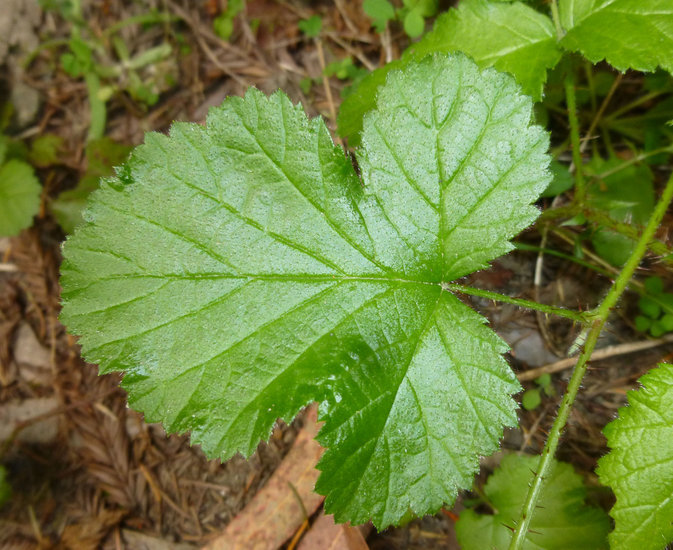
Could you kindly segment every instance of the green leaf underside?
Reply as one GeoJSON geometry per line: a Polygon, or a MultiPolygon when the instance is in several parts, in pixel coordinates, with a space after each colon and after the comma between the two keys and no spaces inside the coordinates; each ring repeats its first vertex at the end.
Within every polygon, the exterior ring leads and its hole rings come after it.
{"type": "Polygon", "coordinates": [[[669,0],[560,0],[560,16],[562,25],[567,32],[561,44],[567,49],[579,51],[595,64],[604,59],[614,67],[622,71],[629,69],[652,72],[659,66],[673,73],[673,2],[669,0]]]}
{"type": "Polygon", "coordinates": [[[465,52],[482,68],[493,66],[498,70],[511,73],[522,87],[523,91],[537,100],[541,98],[547,70],[555,66],[561,57],[561,51],[557,44],[555,31],[552,21],[546,16],[519,2],[509,3],[500,3],[484,0],[462,0],[458,5],[439,16],[432,31],[406,51],[402,58],[376,70],[362,81],[355,92],[347,97],[342,104],[339,115],[339,134],[357,143],[364,114],[375,107],[376,90],[385,82],[387,73],[417,61],[430,54],[436,53],[465,52]]]}
{"type": "MultiPolygon", "coordinates": [[[[545,482],[523,546],[527,550],[599,550],[607,547],[607,536],[609,529],[608,517],[602,510],[584,505],[586,491],[581,477],[575,473],[571,465],[555,461],[548,477],[545,482]]],[[[484,493],[489,502],[498,511],[493,515],[481,515],[472,510],[463,511],[456,525],[456,534],[463,550],[505,549],[509,547],[514,527],[519,518],[534,472],[538,466],[539,458],[507,454],[503,459],[500,466],[489,478],[484,488],[484,493]]]]}
{"type": "Polygon", "coordinates": [[[86,359],[100,364],[103,372],[123,370],[131,404],[172,431],[188,431],[209,456],[228,457],[238,451],[250,455],[280,417],[289,422],[305,404],[320,400],[323,426],[318,440],[328,448],[319,466],[323,472],[317,486],[339,521],[365,522],[370,517],[379,528],[397,522],[410,509],[422,515],[453,501],[459,488],[469,486],[480,456],[496,450],[503,427],[516,425],[515,403],[510,397],[520,387],[501,355],[508,348],[485,324],[484,320],[440,285],[481,268],[512,248],[509,240],[538,216],[531,204],[549,182],[546,132],[531,123],[531,104],[509,76],[490,70],[482,73],[466,56],[436,56],[392,74],[379,93],[379,107],[366,117],[362,148],[357,153],[363,184],[319,118],[311,120],[280,91],[268,98],[254,89],[210,112],[205,129],[195,124],[174,123],[169,137],[151,133],[115,178],[103,182],[85,213],[86,222],[64,246],[62,319],[80,339],[86,359]]]}
{"type": "Polygon", "coordinates": [[[616,503],[610,512],[615,521],[615,529],[610,535],[611,546],[619,549],[660,550],[673,540],[673,448],[673,364],[660,364],[657,368],[650,371],[639,380],[643,387],[628,393],[628,406],[620,409],[618,418],[606,426],[604,430],[610,452],[600,460],[597,472],[602,483],[612,488],[616,496],[616,503]]]}
{"type": "Polygon", "coordinates": [[[41,187],[30,164],[17,160],[11,160],[0,167],[0,236],[13,236],[32,224],[32,219],[39,212],[41,187]]]}

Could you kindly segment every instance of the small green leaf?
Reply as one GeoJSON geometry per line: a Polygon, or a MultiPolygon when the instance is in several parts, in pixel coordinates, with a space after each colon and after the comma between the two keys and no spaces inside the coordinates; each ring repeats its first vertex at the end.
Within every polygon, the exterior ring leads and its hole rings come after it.
{"type": "Polygon", "coordinates": [[[673,314],[665,314],[660,320],[661,325],[663,328],[665,332],[669,332],[673,331],[673,314]]]}
{"type": "Polygon", "coordinates": [[[64,53],[60,58],[63,69],[71,76],[75,78],[79,77],[92,70],[93,64],[93,56],[91,48],[87,42],[79,38],[72,38],[68,44],[71,52],[64,53]]]}
{"type": "Polygon", "coordinates": [[[314,15],[309,18],[298,22],[298,27],[307,37],[312,38],[318,37],[320,35],[322,28],[322,21],[321,17],[317,15],[314,15]]]}
{"type": "Polygon", "coordinates": [[[228,41],[233,33],[234,27],[234,22],[233,18],[226,13],[222,13],[213,20],[213,29],[216,35],[223,40],[228,41]]]}
{"type": "Polygon", "coordinates": [[[618,418],[604,428],[610,452],[600,460],[597,472],[602,483],[612,488],[616,496],[616,503],[610,512],[615,521],[615,529],[610,535],[611,547],[626,550],[663,550],[673,539],[673,427],[673,365],[661,364],[639,379],[642,388],[628,392],[628,406],[620,409],[618,418]]]}
{"type": "Polygon", "coordinates": [[[229,0],[227,4],[227,9],[222,12],[213,22],[213,29],[218,36],[224,40],[229,40],[234,30],[234,18],[245,9],[245,0],[229,0]]]}
{"type": "Polygon", "coordinates": [[[644,296],[639,299],[638,305],[643,314],[653,319],[657,319],[661,314],[661,310],[660,305],[649,297],[644,296]]]}
{"type": "Polygon", "coordinates": [[[652,323],[652,319],[641,315],[637,315],[634,321],[636,329],[640,332],[644,332],[648,331],[652,323]]]}
{"type": "Polygon", "coordinates": [[[404,29],[407,35],[412,38],[416,38],[422,34],[425,28],[425,21],[419,9],[412,9],[405,15],[403,23],[404,29]]]}
{"type": "Polygon", "coordinates": [[[426,17],[430,17],[436,14],[438,6],[438,0],[403,0],[404,7],[410,10],[417,10],[421,16],[426,17]]]}
{"type": "Polygon", "coordinates": [[[480,457],[496,450],[504,427],[516,425],[516,404],[510,396],[521,388],[501,355],[508,348],[485,324],[485,320],[441,285],[479,269],[513,248],[510,239],[538,216],[532,203],[549,182],[546,131],[531,124],[532,104],[508,75],[481,70],[464,55],[434,56],[389,75],[376,109],[367,115],[357,160],[363,184],[342,149],[335,147],[322,119],[310,119],[281,92],[268,98],[252,88],[244,98],[231,97],[210,112],[206,125],[175,123],[169,137],[151,133],[114,178],[104,180],[84,215],[86,221],[64,244],[62,319],[80,339],[84,355],[104,372],[123,370],[131,404],[172,431],[188,431],[211,458],[252,453],[280,418],[290,421],[306,403],[321,401],[320,443],[327,449],[319,465],[318,491],[326,495],[325,508],[339,520],[361,523],[371,518],[379,528],[398,522],[410,512],[423,515],[454,501],[459,488],[470,487],[480,457]]]}
{"type": "Polygon", "coordinates": [[[542,195],[544,197],[552,197],[557,196],[573,187],[574,182],[573,178],[569,171],[567,166],[557,161],[552,161],[550,167],[553,177],[552,181],[542,195]]]}
{"type": "Polygon", "coordinates": [[[355,65],[351,57],[332,62],[325,67],[324,72],[324,76],[335,76],[341,80],[346,80],[359,78],[363,69],[360,68],[355,65]]]}
{"type": "Polygon", "coordinates": [[[536,409],[540,405],[542,401],[539,389],[535,388],[532,388],[526,391],[525,391],[522,397],[522,405],[525,409],[530,411],[536,409]]]}
{"type": "Polygon", "coordinates": [[[579,51],[595,64],[604,59],[614,67],[621,71],[629,69],[652,72],[659,66],[673,73],[673,2],[669,0],[560,0],[560,15],[562,25],[567,31],[561,43],[566,48],[573,51],[579,51]]]}
{"type": "Polygon", "coordinates": [[[338,120],[338,132],[353,144],[357,144],[364,114],[375,106],[376,90],[384,83],[387,72],[434,53],[464,52],[475,60],[480,67],[494,66],[498,70],[511,73],[521,85],[524,91],[536,100],[541,98],[547,70],[555,66],[560,59],[561,51],[558,47],[553,23],[548,17],[519,2],[502,3],[485,0],[462,0],[458,6],[439,16],[432,31],[406,51],[401,60],[378,69],[362,81],[358,89],[343,102],[338,120]]]}
{"type": "Polygon", "coordinates": [[[551,374],[547,373],[542,374],[542,375],[535,379],[535,383],[539,385],[540,387],[545,388],[551,386],[552,379],[551,374]]]}
{"type": "Polygon", "coordinates": [[[653,337],[658,338],[663,335],[666,331],[664,327],[660,321],[659,320],[655,320],[651,322],[650,333],[653,337]]]}
{"type": "Polygon", "coordinates": [[[19,160],[11,160],[0,167],[0,236],[13,236],[31,225],[33,217],[38,213],[40,205],[40,195],[42,188],[31,166],[19,160]]]}
{"type": "Polygon", "coordinates": [[[659,294],[664,291],[663,282],[660,277],[647,277],[644,282],[645,289],[651,294],[659,294]]]}
{"type": "Polygon", "coordinates": [[[365,0],[362,6],[365,13],[372,19],[373,25],[376,28],[377,32],[383,32],[388,21],[394,19],[395,15],[395,11],[393,5],[387,0],[365,0]]]}
{"type": "MultiPolygon", "coordinates": [[[[542,491],[523,546],[527,550],[599,550],[607,548],[607,536],[609,529],[608,517],[602,510],[585,505],[586,490],[580,476],[575,473],[569,464],[554,461],[549,477],[544,481],[542,491]]],[[[472,510],[463,511],[456,525],[456,534],[463,550],[508,549],[516,522],[519,518],[532,479],[540,458],[515,455],[508,455],[503,458],[499,468],[490,476],[484,488],[484,494],[495,511],[493,515],[479,514],[472,510]]]]}
{"type": "Polygon", "coordinates": [[[84,73],[85,68],[75,56],[69,52],[65,52],[60,57],[60,62],[63,69],[68,75],[74,78],[80,77],[84,73]]]}
{"type": "Polygon", "coordinates": [[[635,241],[631,238],[609,229],[600,228],[592,234],[591,241],[593,246],[597,254],[613,266],[623,266],[631,255],[635,247],[635,241]]]}
{"type": "Polygon", "coordinates": [[[45,167],[59,163],[59,159],[64,141],[62,137],[54,134],[43,134],[35,139],[31,145],[29,155],[29,159],[32,164],[39,167],[45,167]]]}
{"type": "Polygon", "coordinates": [[[299,82],[299,86],[302,91],[305,95],[308,95],[313,87],[314,81],[311,77],[303,77],[299,82]]]}

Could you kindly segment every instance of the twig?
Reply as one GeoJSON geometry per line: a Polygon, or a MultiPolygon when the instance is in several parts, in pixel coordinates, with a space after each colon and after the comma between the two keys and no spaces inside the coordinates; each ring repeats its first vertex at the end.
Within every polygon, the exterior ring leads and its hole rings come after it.
{"type": "Polygon", "coordinates": [[[584,152],[590,141],[595,130],[607,107],[617,88],[625,75],[623,73],[619,73],[616,78],[598,110],[586,134],[580,147],[580,152],[584,152]]]}
{"type": "MultiPolygon", "coordinates": [[[[591,361],[597,361],[620,355],[623,355],[664,345],[673,343],[673,334],[669,334],[659,339],[625,343],[606,347],[598,350],[593,353],[591,361]]],[[[544,374],[549,373],[549,374],[559,372],[571,367],[576,363],[577,357],[574,356],[560,360],[556,362],[532,369],[526,371],[517,375],[518,381],[526,381],[533,380],[544,374]]]]}
{"type": "Polygon", "coordinates": [[[346,12],[345,8],[343,4],[343,0],[335,0],[335,4],[344,22],[350,31],[355,35],[359,34],[359,29],[355,25],[346,12]]]}
{"type": "Polygon", "coordinates": [[[368,71],[373,71],[377,68],[362,52],[351,46],[345,41],[340,38],[336,33],[331,32],[327,32],[322,34],[327,37],[338,45],[351,55],[357,58],[368,71]]]}
{"type": "Polygon", "coordinates": [[[385,62],[390,63],[393,59],[392,42],[390,30],[387,21],[384,30],[380,36],[381,44],[385,54],[385,62]]]}
{"type": "MultiPolygon", "coordinates": [[[[213,51],[204,40],[203,36],[212,40],[213,38],[210,33],[204,32],[189,14],[181,7],[171,0],[167,0],[171,10],[186,22],[189,27],[193,30],[195,38],[198,44],[210,61],[232,79],[245,88],[251,85],[238,75],[228,66],[219,60],[213,51]]],[[[234,47],[230,44],[222,40],[215,37],[220,45],[232,51],[242,58],[247,59],[245,53],[234,47]]]]}
{"type": "Polygon", "coordinates": [[[315,39],[320,66],[323,77],[323,84],[324,88],[330,111],[330,117],[333,123],[336,121],[336,110],[330,86],[329,79],[325,74],[325,70],[326,66],[323,48],[321,39],[319,37],[315,39]]]}

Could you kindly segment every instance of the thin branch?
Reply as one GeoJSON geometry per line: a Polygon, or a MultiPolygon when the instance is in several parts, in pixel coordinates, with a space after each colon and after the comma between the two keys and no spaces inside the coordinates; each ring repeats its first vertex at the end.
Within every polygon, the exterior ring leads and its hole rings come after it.
{"type": "MultiPolygon", "coordinates": [[[[659,339],[632,342],[606,347],[594,352],[591,358],[592,361],[598,361],[617,356],[645,350],[664,345],[673,343],[673,334],[669,334],[659,339]]],[[[550,374],[562,371],[574,365],[577,361],[577,357],[569,357],[546,365],[528,370],[517,375],[518,381],[526,381],[533,380],[544,374],[550,374]]]]}

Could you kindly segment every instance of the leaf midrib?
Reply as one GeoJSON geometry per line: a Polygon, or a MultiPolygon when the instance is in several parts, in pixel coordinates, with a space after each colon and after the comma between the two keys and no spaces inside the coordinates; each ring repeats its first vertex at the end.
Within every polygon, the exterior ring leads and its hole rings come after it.
{"type": "Polygon", "coordinates": [[[447,285],[452,281],[420,280],[371,275],[311,274],[253,274],[207,273],[165,274],[131,273],[126,274],[122,273],[96,279],[89,285],[77,288],[78,292],[85,290],[96,283],[119,279],[124,280],[149,278],[154,279],[197,280],[221,279],[244,280],[261,280],[291,282],[316,282],[339,281],[383,282],[437,286],[447,285]]]}
{"type": "MultiPolygon", "coordinates": [[[[404,366],[395,386],[386,415],[386,419],[377,432],[368,439],[366,443],[376,439],[376,442],[369,451],[369,455],[367,459],[367,468],[371,463],[372,458],[382,437],[387,446],[387,439],[385,433],[387,427],[390,420],[390,414],[397,400],[400,389],[407,378],[411,363],[416,353],[423,336],[431,325],[443,295],[446,290],[442,288],[434,304],[429,308],[428,315],[416,336],[414,345],[410,353],[404,362],[404,366]]],[[[382,510],[373,514],[379,513],[380,520],[383,518],[388,510],[389,490],[389,482],[388,484],[388,490],[382,510]]],[[[359,493],[362,482],[364,478],[365,469],[357,481],[356,489],[353,494],[359,493]]],[[[391,468],[389,464],[387,471],[389,480],[391,468]]],[[[358,451],[364,448],[366,444],[363,444],[358,451]]],[[[385,454],[389,457],[389,452],[385,454]]]]}

